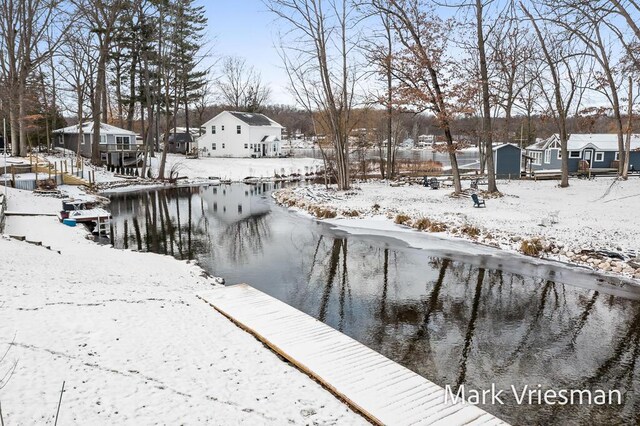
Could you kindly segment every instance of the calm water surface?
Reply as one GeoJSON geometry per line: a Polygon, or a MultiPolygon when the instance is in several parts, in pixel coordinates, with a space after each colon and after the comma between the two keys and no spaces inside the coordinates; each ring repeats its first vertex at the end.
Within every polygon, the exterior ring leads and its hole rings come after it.
{"type": "Polygon", "coordinates": [[[197,259],[208,272],[225,278],[229,284],[245,282],[317,318],[440,385],[488,390],[493,382],[498,389],[507,389],[503,405],[480,405],[488,411],[513,424],[640,424],[640,291],[627,287],[618,292],[615,283],[603,283],[590,274],[556,266],[537,266],[507,254],[477,256],[454,250],[441,250],[434,239],[434,250],[415,249],[396,239],[368,236],[351,236],[275,206],[268,196],[274,185],[235,185],[189,188],[112,195],[110,208],[114,218],[114,236],[117,247],[171,254],[180,259],[197,259]],[[513,385],[520,391],[527,385],[536,389],[539,383],[543,389],[619,389],[623,395],[622,405],[518,405],[509,387],[513,385]]]}

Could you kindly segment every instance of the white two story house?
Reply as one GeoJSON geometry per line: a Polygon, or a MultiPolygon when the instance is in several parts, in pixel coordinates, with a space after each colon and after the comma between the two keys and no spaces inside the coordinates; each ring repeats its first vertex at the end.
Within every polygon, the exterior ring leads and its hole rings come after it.
{"type": "Polygon", "coordinates": [[[263,114],[239,112],[224,111],[214,117],[203,125],[204,132],[198,140],[198,145],[204,156],[219,157],[276,157],[281,155],[282,126],[263,114]]]}

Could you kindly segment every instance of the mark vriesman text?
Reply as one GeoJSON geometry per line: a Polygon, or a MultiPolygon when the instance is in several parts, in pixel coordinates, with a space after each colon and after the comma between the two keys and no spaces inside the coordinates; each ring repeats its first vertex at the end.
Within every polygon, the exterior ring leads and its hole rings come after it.
{"type": "Polygon", "coordinates": [[[517,405],[580,405],[584,404],[591,405],[622,405],[622,396],[619,390],[558,389],[543,389],[541,385],[533,386],[525,385],[521,388],[511,385],[510,389],[497,389],[495,384],[492,384],[490,389],[479,390],[475,389],[468,389],[462,384],[455,394],[449,385],[445,386],[445,393],[444,402],[449,403],[467,402],[473,404],[496,405],[502,405],[512,397],[517,405]]]}

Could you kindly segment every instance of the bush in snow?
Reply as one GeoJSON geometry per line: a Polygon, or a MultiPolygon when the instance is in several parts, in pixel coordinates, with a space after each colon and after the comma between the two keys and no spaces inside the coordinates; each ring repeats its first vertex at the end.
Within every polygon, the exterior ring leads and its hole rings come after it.
{"type": "Polygon", "coordinates": [[[520,249],[523,254],[530,256],[537,257],[543,252],[544,248],[542,243],[539,238],[534,238],[530,240],[522,240],[520,249]]]}
{"type": "Polygon", "coordinates": [[[395,223],[398,224],[402,225],[406,225],[410,222],[411,218],[407,215],[403,214],[398,214],[395,218],[395,223]]]}

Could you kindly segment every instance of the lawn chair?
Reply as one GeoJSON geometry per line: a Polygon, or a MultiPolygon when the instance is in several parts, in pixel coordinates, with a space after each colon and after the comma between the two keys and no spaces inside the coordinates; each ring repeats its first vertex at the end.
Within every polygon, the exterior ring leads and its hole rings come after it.
{"type": "Polygon", "coordinates": [[[475,193],[471,195],[471,197],[474,203],[474,207],[478,208],[481,207],[486,207],[486,204],[484,199],[479,198],[477,194],[475,194],[475,193]]]}

